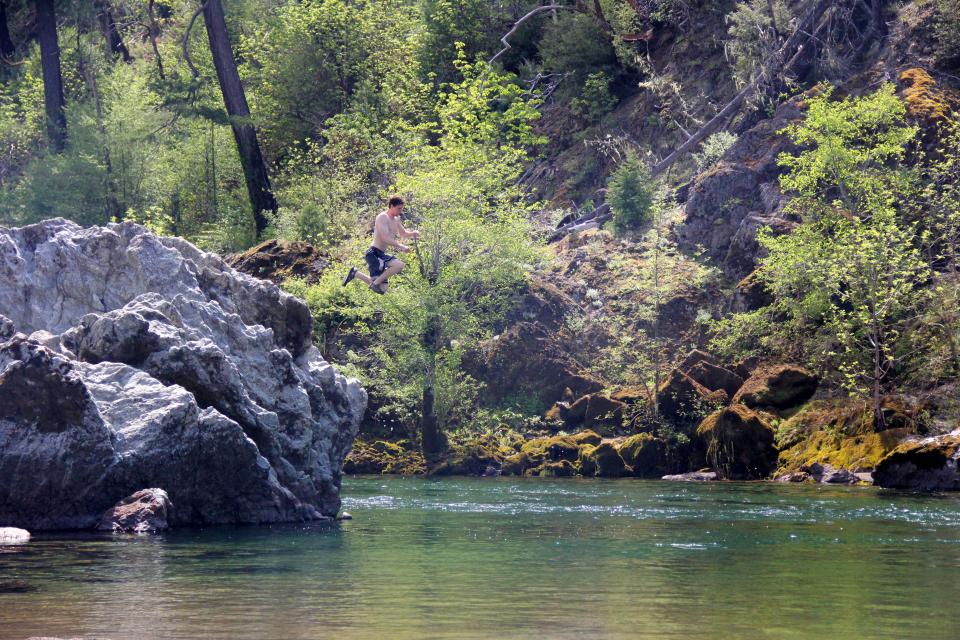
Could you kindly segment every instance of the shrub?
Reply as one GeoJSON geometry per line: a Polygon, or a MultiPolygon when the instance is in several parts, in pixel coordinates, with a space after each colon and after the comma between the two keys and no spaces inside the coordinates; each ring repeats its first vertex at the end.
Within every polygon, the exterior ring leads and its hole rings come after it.
{"type": "Polygon", "coordinates": [[[571,111],[576,115],[590,122],[598,121],[615,107],[618,101],[617,97],[612,95],[609,88],[610,79],[605,72],[599,71],[588,75],[578,96],[570,102],[571,111]]]}
{"type": "Polygon", "coordinates": [[[656,193],[656,186],[647,167],[635,153],[630,153],[612,175],[608,185],[607,199],[613,212],[615,228],[620,232],[639,227],[643,223],[649,220],[656,193]]]}
{"type": "Polygon", "coordinates": [[[722,158],[726,151],[736,143],[737,139],[736,135],[725,131],[721,131],[711,135],[702,143],[700,152],[692,154],[696,165],[697,172],[699,173],[711,167],[722,158]]]}

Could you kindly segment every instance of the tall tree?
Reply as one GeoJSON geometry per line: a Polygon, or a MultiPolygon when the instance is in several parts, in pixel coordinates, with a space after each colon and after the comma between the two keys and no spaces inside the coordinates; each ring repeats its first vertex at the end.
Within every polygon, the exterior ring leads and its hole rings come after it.
{"type": "Polygon", "coordinates": [[[11,38],[8,25],[6,1],[0,0],[0,56],[4,61],[8,63],[12,62],[15,51],[15,46],[11,38]]]}
{"type": "Polygon", "coordinates": [[[96,0],[95,4],[97,11],[97,18],[108,44],[110,51],[115,55],[120,55],[124,61],[129,63],[132,59],[128,49],[125,44],[120,33],[113,15],[109,2],[106,0],[96,0]]]}
{"type": "Polygon", "coordinates": [[[250,121],[250,112],[229,41],[221,0],[206,0],[203,9],[204,18],[210,47],[226,109],[231,119],[231,125],[238,149],[250,199],[253,207],[258,237],[269,223],[265,211],[277,212],[277,204],[272,191],[268,173],[261,151],[254,126],[250,121]]]}
{"type": "Polygon", "coordinates": [[[54,0],[36,0],[37,25],[38,39],[40,47],[47,130],[52,147],[58,152],[63,151],[66,145],[67,133],[65,110],[65,100],[60,65],[60,57],[54,0]]]}

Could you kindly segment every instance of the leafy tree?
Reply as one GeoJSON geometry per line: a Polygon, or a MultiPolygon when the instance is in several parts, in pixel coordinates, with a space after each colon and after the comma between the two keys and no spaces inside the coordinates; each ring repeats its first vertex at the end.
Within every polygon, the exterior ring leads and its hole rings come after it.
{"type": "Polygon", "coordinates": [[[805,121],[790,125],[784,132],[806,149],[797,155],[782,154],[779,162],[789,170],[781,178],[781,188],[796,195],[789,207],[804,220],[791,234],[775,237],[765,232],[759,240],[769,254],[761,260],[758,276],[775,298],[770,307],[724,322],[721,329],[754,332],[754,347],[775,347],[780,340],[794,346],[803,343],[804,355],[823,371],[836,367],[842,384],[851,392],[871,397],[875,421],[882,427],[881,393],[902,351],[905,328],[917,315],[924,295],[920,288],[930,272],[918,249],[921,240],[914,224],[901,220],[896,204],[910,183],[910,175],[897,165],[918,130],[903,124],[905,108],[889,85],[868,96],[831,102],[829,90],[810,101],[805,121]]]}
{"type": "MultiPolygon", "coordinates": [[[[378,363],[364,375],[378,388],[392,388],[409,403],[417,405],[425,455],[432,458],[445,447],[443,432],[468,410],[477,385],[464,375],[459,363],[464,350],[486,337],[508,308],[529,267],[540,258],[527,222],[528,207],[515,183],[530,145],[540,141],[532,132],[532,123],[538,116],[535,105],[509,75],[486,71],[484,64],[470,65],[461,58],[457,65],[465,80],[449,86],[439,105],[438,145],[428,144],[426,138],[407,151],[407,169],[396,177],[393,189],[408,195],[408,206],[422,235],[415,253],[402,256],[408,266],[402,275],[393,279],[390,292],[382,298],[359,288],[342,291],[338,280],[343,274],[328,275],[319,286],[305,292],[321,327],[351,321],[366,330],[375,343],[366,357],[378,363]]],[[[359,241],[351,258],[358,262],[362,245],[359,241]]]]}

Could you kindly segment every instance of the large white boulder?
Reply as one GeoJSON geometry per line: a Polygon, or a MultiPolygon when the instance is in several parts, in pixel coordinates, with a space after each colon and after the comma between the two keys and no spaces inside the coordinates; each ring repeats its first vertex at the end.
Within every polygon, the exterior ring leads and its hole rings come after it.
{"type": "Polygon", "coordinates": [[[315,519],[334,516],[339,508],[340,468],[354,438],[366,404],[366,394],[357,381],[339,375],[311,344],[312,319],[305,304],[272,284],[234,271],[215,255],[201,251],[182,239],[159,237],[131,222],[86,229],[60,218],[21,228],[0,228],[0,522],[35,529],[95,526],[99,515],[125,497],[145,488],[163,488],[172,500],[169,524],[248,523],[315,519]]]}

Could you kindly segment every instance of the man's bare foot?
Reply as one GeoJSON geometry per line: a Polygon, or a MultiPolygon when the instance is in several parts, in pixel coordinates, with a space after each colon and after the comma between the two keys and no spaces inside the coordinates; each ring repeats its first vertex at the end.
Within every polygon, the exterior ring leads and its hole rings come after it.
{"type": "Polygon", "coordinates": [[[346,286],[349,282],[355,278],[357,271],[356,267],[351,267],[347,275],[342,282],[342,286],[346,286]]]}
{"type": "Polygon", "coordinates": [[[377,285],[372,282],[369,286],[370,289],[376,293],[382,295],[386,293],[386,289],[383,284],[377,285]]]}

